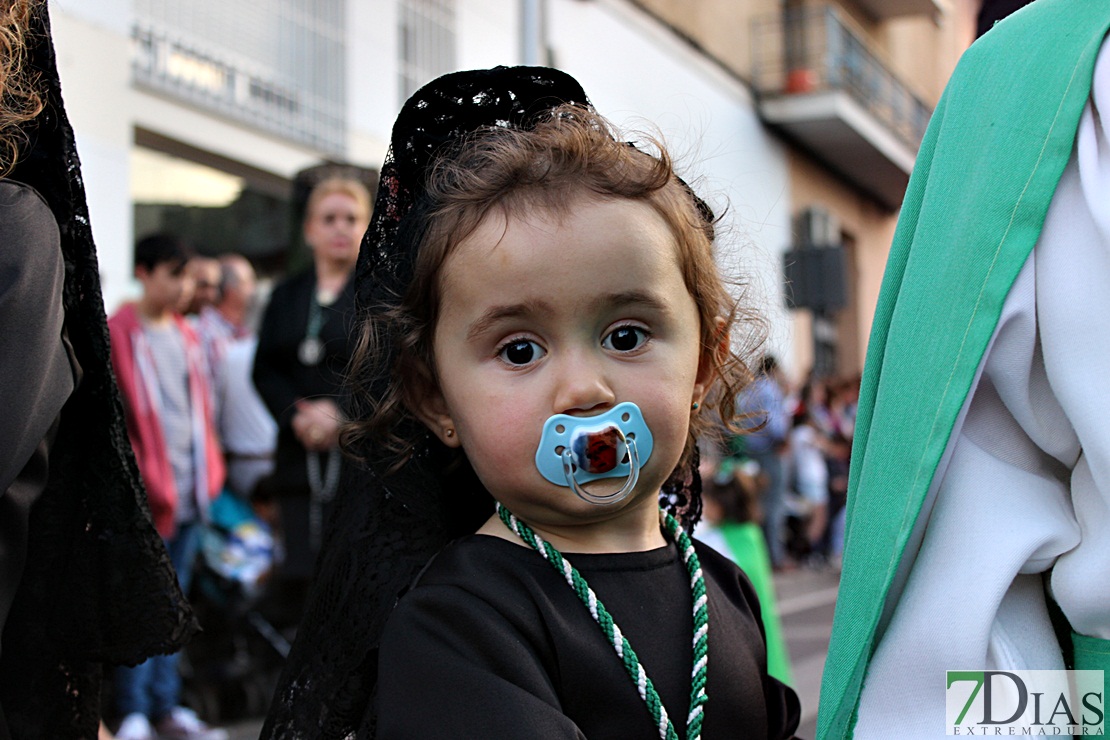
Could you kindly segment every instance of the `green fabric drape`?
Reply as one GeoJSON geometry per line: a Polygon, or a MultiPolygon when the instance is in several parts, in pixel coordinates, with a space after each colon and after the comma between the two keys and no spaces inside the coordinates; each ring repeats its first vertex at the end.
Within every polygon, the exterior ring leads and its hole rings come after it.
{"type": "Polygon", "coordinates": [[[998,24],[965,53],[931,119],[908,187],[885,272],[869,344],[861,391],[849,486],[844,569],[822,688],[818,738],[851,738],[863,680],[878,640],[884,613],[898,596],[892,589],[900,568],[908,567],[928,514],[922,507],[1011,286],[1037,240],[1056,187],[1071,153],[1079,119],[1089,95],[1095,59],[1110,22],[1110,3],[1081,0],[1040,0],[998,24]]]}
{"type": "Polygon", "coordinates": [[[1071,633],[1074,655],[1074,669],[1079,670],[1104,670],[1104,678],[1110,671],[1110,641],[1085,636],[1075,633],[1071,633]]]}

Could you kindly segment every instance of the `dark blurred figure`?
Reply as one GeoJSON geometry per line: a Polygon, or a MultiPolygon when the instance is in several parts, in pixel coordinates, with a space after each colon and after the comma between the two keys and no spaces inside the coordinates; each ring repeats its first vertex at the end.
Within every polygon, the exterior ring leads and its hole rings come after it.
{"type": "Polygon", "coordinates": [[[983,0],[977,18],[977,26],[976,37],[978,38],[991,29],[995,23],[1032,2],[1034,0],[983,0]]]}
{"type": "Polygon", "coordinates": [[[801,504],[804,535],[801,556],[810,560],[811,564],[817,564],[821,556],[820,543],[825,534],[828,521],[829,493],[829,472],[826,458],[828,434],[820,427],[814,412],[815,406],[799,407],[793,418],[793,424],[789,437],[787,460],[791,485],[801,504]]]}
{"type": "Polygon", "coordinates": [[[275,473],[259,487],[260,497],[276,501],[284,557],[278,566],[272,596],[287,608],[285,620],[298,621],[320,544],[324,518],[338,486],[342,459],[337,440],[342,419],[337,398],[353,348],[354,270],[362,237],[369,223],[371,205],[368,189],[356,179],[328,178],[317,184],[308,197],[303,228],[305,241],[312,252],[313,266],[275,287],[262,322],[253,372],[254,383],[279,427],[275,473]]]}
{"type": "MultiPolygon", "coordinates": [[[[256,274],[250,262],[243,256],[236,254],[226,254],[212,261],[216,267],[214,288],[209,297],[211,301],[199,306],[194,325],[203,349],[213,387],[215,389],[218,372],[228,345],[234,340],[249,337],[253,333],[248,325],[257,289],[256,274]]],[[[194,283],[194,291],[200,284],[194,283]]],[[[190,266],[196,261],[192,259],[190,266]]]]}
{"type": "Polygon", "coordinates": [[[63,107],[46,3],[30,0],[0,2],[0,189],[0,389],[6,404],[0,419],[0,612],[0,738],[90,738],[98,735],[102,664],[136,664],[151,655],[177,650],[197,628],[151,518],[128,440],[119,395],[110,367],[108,337],[97,263],[74,138],[63,107]]]}
{"type": "Polygon", "coordinates": [[[833,567],[839,569],[842,559],[844,540],[845,508],[846,505],[852,444],[851,439],[839,433],[834,433],[828,442],[826,461],[828,468],[828,526],[818,549],[833,567]]]}
{"type": "Polygon", "coordinates": [[[197,329],[212,375],[217,424],[227,462],[227,488],[244,502],[250,499],[258,482],[273,471],[277,431],[276,423],[258,393],[251,378],[257,345],[257,336],[250,324],[256,303],[257,283],[254,269],[246,258],[236,253],[219,257],[221,275],[218,298],[215,305],[203,308],[197,322],[197,329]]]}
{"type": "Polygon", "coordinates": [[[759,504],[764,515],[763,528],[773,567],[780,568],[787,566],[785,543],[786,501],[786,482],[783,456],[788,430],[788,416],[776,358],[769,355],[762,360],[760,371],[753,382],[739,397],[740,412],[745,415],[744,423],[751,431],[732,440],[743,449],[735,451],[749,457],[757,463],[766,480],[759,504]]]}
{"type": "Polygon", "coordinates": [[[220,298],[221,264],[217,259],[199,255],[192,255],[186,267],[186,276],[192,287],[183,293],[179,309],[182,314],[189,316],[199,316],[205,308],[214,306],[220,298]]]}

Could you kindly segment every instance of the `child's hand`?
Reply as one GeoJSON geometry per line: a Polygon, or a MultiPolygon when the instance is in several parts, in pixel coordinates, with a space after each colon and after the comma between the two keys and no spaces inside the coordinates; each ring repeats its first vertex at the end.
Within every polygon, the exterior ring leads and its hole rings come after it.
{"type": "Polygon", "coordinates": [[[338,445],[338,436],[342,419],[342,415],[335,403],[329,399],[301,399],[296,402],[297,411],[291,422],[295,436],[306,449],[319,452],[327,451],[338,445]]]}

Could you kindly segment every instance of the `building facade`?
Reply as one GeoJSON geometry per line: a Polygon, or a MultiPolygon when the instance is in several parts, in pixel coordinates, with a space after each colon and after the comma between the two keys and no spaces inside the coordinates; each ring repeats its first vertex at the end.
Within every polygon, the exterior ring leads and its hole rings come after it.
{"type": "Polygon", "coordinates": [[[972,0],[843,0],[831,4],[785,0],[126,0],[52,0],[52,18],[66,105],[76,131],[109,311],[136,293],[131,274],[132,242],[152,231],[176,231],[207,253],[240,251],[271,275],[295,265],[298,239],[291,214],[292,181],[299,171],[322,162],[343,162],[376,169],[384,159],[393,120],[407,94],[437,75],[457,69],[528,63],[557,66],[579,79],[599,109],[626,130],[661,135],[678,160],[680,172],[721,215],[719,260],[749,301],[764,308],[771,328],[768,346],[797,378],[816,366],[824,375],[858,372],[898,207],[928,113],[974,26],[972,0]],[[834,286],[823,278],[832,270],[844,278],[834,286]],[[800,285],[825,297],[797,296],[800,285]]]}
{"type": "Polygon", "coordinates": [[[788,304],[792,306],[792,366],[796,376],[810,372],[823,376],[851,376],[861,371],[873,312],[900,204],[927,121],[958,59],[974,38],[978,0],[636,0],[637,4],[664,21],[752,86],[761,120],[787,150],[792,231],[783,270],[788,304]]]}

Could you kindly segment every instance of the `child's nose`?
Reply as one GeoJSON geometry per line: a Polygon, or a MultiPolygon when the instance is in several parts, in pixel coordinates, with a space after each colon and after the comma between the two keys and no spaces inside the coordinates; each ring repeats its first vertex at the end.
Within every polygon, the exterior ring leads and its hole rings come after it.
{"type": "Polygon", "coordinates": [[[559,386],[556,394],[555,413],[580,414],[610,407],[616,403],[616,395],[603,370],[597,361],[581,357],[576,357],[565,360],[559,374],[559,386]]]}

